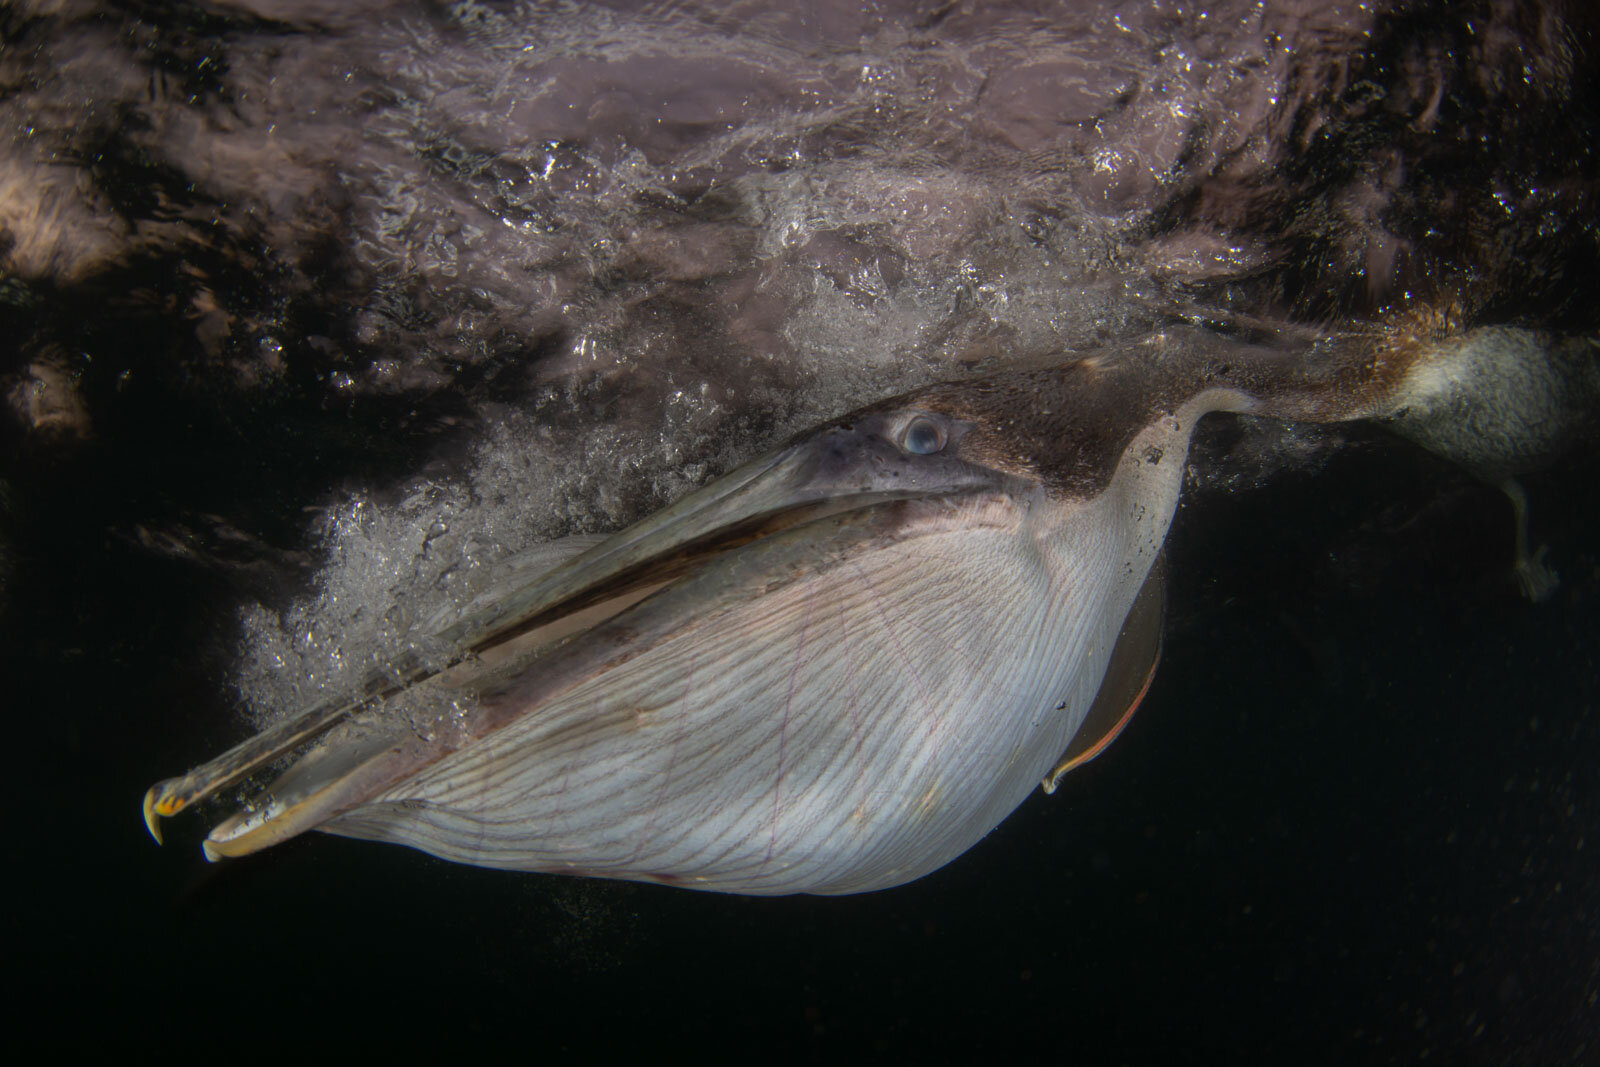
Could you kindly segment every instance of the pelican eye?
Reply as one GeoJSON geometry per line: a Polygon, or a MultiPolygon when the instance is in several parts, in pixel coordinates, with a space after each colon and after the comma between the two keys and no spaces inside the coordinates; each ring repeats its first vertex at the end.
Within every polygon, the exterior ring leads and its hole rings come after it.
{"type": "Polygon", "coordinates": [[[919,455],[930,455],[943,449],[946,443],[946,433],[941,424],[932,418],[924,415],[919,415],[912,418],[906,425],[901,435],[901,446],[906,452],[919,455]]]}

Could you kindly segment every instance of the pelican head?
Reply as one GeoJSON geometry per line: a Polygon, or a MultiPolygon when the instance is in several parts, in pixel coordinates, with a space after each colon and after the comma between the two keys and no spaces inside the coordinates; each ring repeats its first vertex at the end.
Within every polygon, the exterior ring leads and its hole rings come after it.
{"type": "Polygon", "coordinates": [[[205,838],[211,858],[250,853],[309,829],[410,845],[452,860],[492,867],[632,879],[755,894],[860,892],[896,885],[933,871],[973,845],[1040,785],[1100,750],[1139,699],[1159,651],[1159,555],[1176,506],[1191,432],[1202,415],[1219,409],[1346,419],[1394,408],[1353,357],[1344,376],[1192,330],[1038,370],[931,387],[859,411],[803,436],[545,571],[505,583],[453,615],[431,620],[423,644],[451,650],[442,662],[400,653],[355,702],[330,700],[146,795],[149,826],[292,751],[301,753],[285,772],[205,838]]]}

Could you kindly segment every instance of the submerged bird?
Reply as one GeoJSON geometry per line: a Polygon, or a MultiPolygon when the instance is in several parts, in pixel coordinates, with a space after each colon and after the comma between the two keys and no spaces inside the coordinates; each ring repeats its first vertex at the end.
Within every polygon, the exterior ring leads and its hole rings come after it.
{"type": "Polygon", "coordinates": [[[845,416],[712,483],[645,521],[605,539],[576,539],[519,562],[506,584],[427,628],[425,645],[450,649],[443,661],[408,652],[368,683],[363,701],[320,705],[146,795],[145,818],[159,841],[159,821],[304,746],[312,746],[257,798],[211,831],[204,848],[211,859],[254,852],[310,829],[411,845],[444,858],[491,867],[640,880],[751,894],[863,892],[898,885],[934,871],[976,843],[1042,782],[1046,789],[1113,739],[1142,697],[1160,652],[1162,556],[1196,422],[1212,411],[1321,422],[1375,418],[1474,469],[1499,472],[1559,445],[1600,393],[1592,338],[1558,342],[1527,331],[1494,327],[1447,339],[1355,337],[1297,348],[1254,345],[1189,326],[1048,366],[922,389],[845,416]]]}

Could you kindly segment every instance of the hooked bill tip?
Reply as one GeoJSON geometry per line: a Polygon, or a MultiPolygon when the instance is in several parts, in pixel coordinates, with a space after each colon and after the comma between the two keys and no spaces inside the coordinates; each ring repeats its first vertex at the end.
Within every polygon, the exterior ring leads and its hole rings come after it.
{"type": "Polygon", "coordinates": [[[160,791],[160,786],[154,786],[147,791],[143,799],[143,813],[145,823],[150,834],[158,845],[164,844],[163,838],[160,827],[160,815],[158,811],[158,798],[160,791]]]}

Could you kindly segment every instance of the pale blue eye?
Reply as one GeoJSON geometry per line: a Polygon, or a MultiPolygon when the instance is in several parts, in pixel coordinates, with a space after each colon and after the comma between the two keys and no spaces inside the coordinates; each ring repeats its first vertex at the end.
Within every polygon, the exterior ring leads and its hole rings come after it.
{"type": "Polygon", "coordinates": [[[946,443],[946,435],[941,425],[932,418],[925,416],[916,416],[907,424],[902,436],[902,446],[906,452],[921,455],[933,454],[943,449],[946,443]]]}

